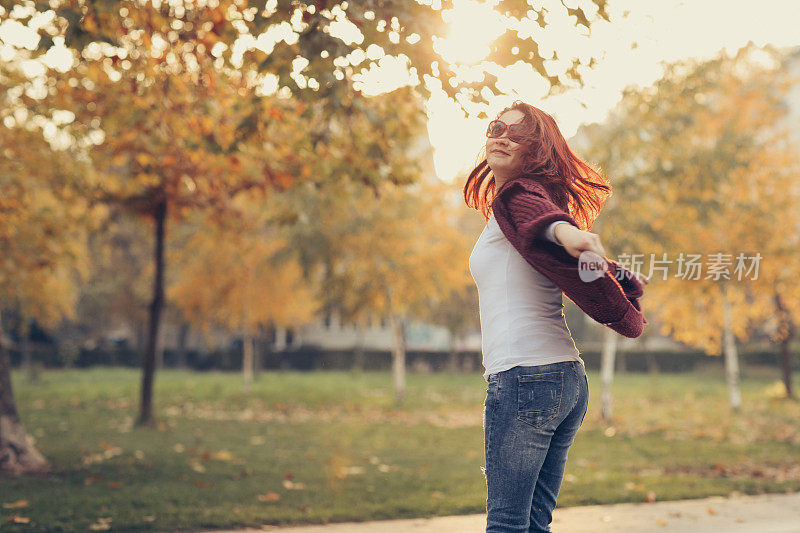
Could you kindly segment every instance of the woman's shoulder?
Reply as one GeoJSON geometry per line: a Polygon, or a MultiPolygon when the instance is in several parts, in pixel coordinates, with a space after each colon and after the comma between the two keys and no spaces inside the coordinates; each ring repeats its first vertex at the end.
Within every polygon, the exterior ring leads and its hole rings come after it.
{"type": "Polygon", "coordinates": [[[551,200],[549,193],[543,185],[536,180],[529,177],[519,177],[506,180],[498,190],[495,196],[495,200],[504,201],[508,198],[519,195],[532,195],[551,200]]]}
{"type": "MultiPolygon", "coordinates": [[[[555,215],[557,217],[577,225],[569,214],[560,209],[552,200],[543,185],[530,179],[524,179],[514,178],[513,181],[507,181],[501,186],[492,202],[492,209],[499,219],[511,220],[516,223],[525,222],[529,223],[539,219],[555,215]]],[[[547,219],[547,223],[551,223],[556,219],[547,219]]]]}

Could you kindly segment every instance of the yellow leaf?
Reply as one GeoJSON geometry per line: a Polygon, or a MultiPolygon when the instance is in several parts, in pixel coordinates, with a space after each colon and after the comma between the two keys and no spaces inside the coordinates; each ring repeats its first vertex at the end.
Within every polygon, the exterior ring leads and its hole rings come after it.
{"type": "Polygon", "coordinates": [[[147,166],[153,162],[153,157],[148,154],[144,153],[140,153],[136,155],[136,161],[143,166],[147,166]]]}
{"type": "Polygon", "coordinates": [[[230,461],[233,459],[233,455],[229,452],[225,450],[221,450],[212,454],[211,455],[212,458],[223,461],[230,461]]]}

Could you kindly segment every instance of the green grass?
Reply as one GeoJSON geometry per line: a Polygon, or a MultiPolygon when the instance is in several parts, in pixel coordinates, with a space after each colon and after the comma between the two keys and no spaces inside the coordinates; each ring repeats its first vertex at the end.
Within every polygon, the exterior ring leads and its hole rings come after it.
{"type": "MultiPolygon", "coordinates": [[[[300,372],[261,373],[250,396],[242,394],[240,375],[160,370],[154,383],[158,428],[135,427],[140,375],[137,370],[113,368],[82,371],[47,371],[34,383],[22,372],[13,373],[13,386],[24,425],[55,469],[51,476],[0,480],[0,504],[28,500],[26,507],[0,508],[0,529],[11,531],[74,531],[100,527],[104,518],[112,531],[198,529],[270,524],[289,524],[416,517],[485,512],[486,487],[481,468],[484,464],[482,414],[487,384],[479,374],[408,374],[406,402],[396,406],[390,373],[300,372]],[[29,523],[12,523],[11,518],[28,519],[29,523]]],[[[768,391],[778,377],[777,369],[745,369],[742,380],[743,408],[738,414],[730,410],[724,378],[720,370],[661,375],[629,374],[616,376],[613,387],[615,420],[610,427],[600,421],[600,376],[590,371],[590,410],[570,452],[558,506],[643,501],[650,490],[661,500],[745,493],[799,491],[800,487],[800,402],[772,399],[768,391]]]]}

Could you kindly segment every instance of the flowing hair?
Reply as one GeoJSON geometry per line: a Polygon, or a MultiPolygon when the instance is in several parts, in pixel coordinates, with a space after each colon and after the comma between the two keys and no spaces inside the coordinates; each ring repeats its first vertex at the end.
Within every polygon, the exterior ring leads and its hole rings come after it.
{"type": "MultiPolygon", "coordinates": [[[[612,188],[607,180],[572,151],[560,131],[554,119],[542,110],[521,101],[515,101],[512,105],[499,113],[497,117],[509,110],[517,109],[525,115],[522,121],[523,129],[521,143],[524,147],[521,154],[521,165],[517,176],[537,181],[544,187],[555,204],[574,218],[582,230],[588,231],[605,201],[612,193],[612,188]]],[[[480,162],[470,173],[464,187],[464,196],[467,206],[481,211],[488,221],[492,211],[491,206],[496,194],[495,179],[486,157],[484,145],[479,156],[480,162]]]]}

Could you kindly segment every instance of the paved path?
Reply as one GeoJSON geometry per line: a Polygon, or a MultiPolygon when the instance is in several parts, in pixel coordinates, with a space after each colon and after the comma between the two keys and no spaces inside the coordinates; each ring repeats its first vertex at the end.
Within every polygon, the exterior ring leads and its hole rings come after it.
{"type": "MultiPolygon", "coordinates": [[[[715,497],[702,499],[670,501],[650,503],[602,505],[559,508],[555,509],[551,526],[553,533],[608,533],[612,532],[649,533],[800,533],[800,493],[751,496],[715,497]]],[[[299,526],[287,527],[265,526],[259,529],[249,529],[216,533],[240,533],[258,531],[272,531],[279,533],[485,533],[486,519],[485,514],[385,521],[340,523],[318,526],[299,526]]]]}

